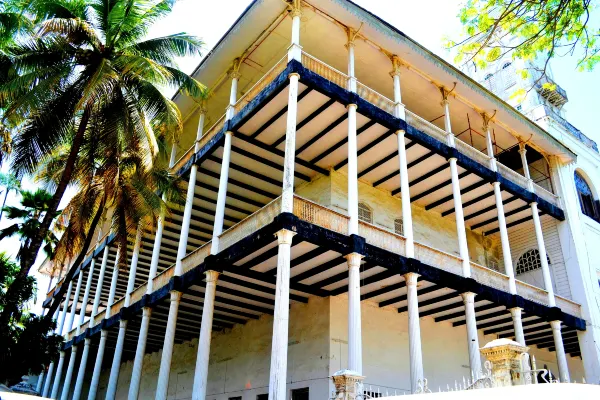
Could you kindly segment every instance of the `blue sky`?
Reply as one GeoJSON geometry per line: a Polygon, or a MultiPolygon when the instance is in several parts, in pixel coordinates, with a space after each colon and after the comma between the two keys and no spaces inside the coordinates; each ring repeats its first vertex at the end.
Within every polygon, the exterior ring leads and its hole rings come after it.
{"type": "MultiPolygon", "coordinates": [[[[462,1],[452,0],[422,0],[418,1],[400,0],[354,0],[358,4],[384,19],[427,48],[452,63],[452,56],[443,46],[444,38],[458,39],[461,31],[461,26],[457,17],[462,1]]],[[[249,4],[251,0],[223,0],[219,1],[199,0],[180,0],[175,6],[174,12],[170,16],[156,24],[149,36],[160,36],[173,33],[184,32],[195,35],[203,39],[206,45],[206,53],[210,50],[249,4]]],[[[600,93],[600,66],[593,72],[577,72],[576,67],[576,57],[565,57],[552,61],[552,69],[556,82],[568,92],[569,102],[565,107],[568,120],[589,137],[600,143],[600,133],[592,117],[598,106],[598,93],[600,93]]],[[[37,276],[39,281],[39,291],[38,302],[34,308],[38,313],[48,284],[47,277],[37,276]]],[[[18,241],[6,239],[0,243],[0,250],[15,255],[18,248],[18,241]]],[[[201,59],[186,59],[180,61],[180,68],[191,73],[201,59]]],[[[31,189],[36,186],[30,182],[24,182],[24,188],[31,189]]],[[[16,197],[10,196],[8,204],[18,204],[16,197]]],[[[0,228],[7,226],[7,221],[0,221],[0,228]]]]}

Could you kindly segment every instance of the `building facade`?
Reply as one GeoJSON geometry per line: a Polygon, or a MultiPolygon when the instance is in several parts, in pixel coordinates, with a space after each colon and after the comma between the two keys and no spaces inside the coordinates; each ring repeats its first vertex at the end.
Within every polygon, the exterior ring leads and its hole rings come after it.
{"type": "Polygon", "coordinates": [[[62,279],[49,291],[46,306],[59,301],[57,330],[67,338],[59,359],[49,365],[39,386],[45,396],[64,399],[128,398],[185,399],[320,399],[332,396],[331,375],[345,369],[365,376],[363,391],[376,398],[373,387],[414,394],[427,378],[431,388],[446,387],[465,377],[478,377],[483,369],[479,347],[498,337],[514,338],[564,382],[577,379],[600,384],[598,281],[594,242],[598,243],[597,200],[598,150],[548,116],[529,118],[377,17],[346,0],[292,1],[254,0],[193,74],[210,88],[210,98],[201,105],[179,94],[174,98],[185,117],[184,134],[172,154],[172,169],[188,182],[186,208],[173,207],[152,232],[141,231],[127,249],[116,248],[107,225],[98,232],[99,240],[70,282],[62,279]],[[119,273],[114,265],[120,251],[127,251],[128,271],[119,273]]]}

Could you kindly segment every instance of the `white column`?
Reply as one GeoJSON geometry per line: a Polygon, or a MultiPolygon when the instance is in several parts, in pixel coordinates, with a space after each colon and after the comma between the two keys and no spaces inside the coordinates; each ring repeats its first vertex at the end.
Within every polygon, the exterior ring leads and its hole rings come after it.
{"type": "Polygon", "coordinates": [[[288,106],[286,132],[284,166],[282,192],[282,207],[281,212],[293,213],[294,180],[295,158],[295,153],[296,147],[295,143],[297,115],[297,102],[299,75],[296,72],[289,75],[290,83],[288,89],[288,106]]]}
{"type": "Polygon", "coordinates": [[[357,80],[355,76],[355,59],[354,55],[355,45],[352,38],[353,34],[354,34],[352,30],[349,30],[348,33],[349,38],[346,47],[348,50],[348,85],[347,89],[351,92],[357,93],[357,80]]]}
{"type": "Polygon", "coordinates": [[[515,335],[515,340],[519,343],[524,346],[526,346],[524,333],[522,323],[522,309],[518,307],[509,309],[513,320],[515,335]]]}
{"type": "Polygon", "coordinates": [[[237,95],[238,81],[241,76],[239,72],[239,62],[240,62],[237,58],[234,62],[233,70],[230,74],[231,80],[230,99],[228,107],[226,111],[226,120],[232,119],[235,113],[234,106],[237,100],[237,95]]]}
{"type": "Polygon", "coordinates": [[[293,59],[301,62],[301,53],[300,38],[301,12],[300,3],[298,0],[297,4],[292,5],[292,10],[290,14],[292,18],[292,25],[291,44],[288,50],[288,62],[293,59]]]}
{"type": "Polygon", "coordinates": [[[462,260],[463,276],[470,277],[471,273],[468,248],[467,241],[462,204],[462,200],[460,190],[460,182],[458,174],[457,159],[455,158],[450,158],[449,161],[451,173],[453,197],[455,212],[455,219],[456,223],[459,248],[459,254],[462,260]]]}
{"type": "Polygon", "coordinates": [[[143,359],[145,355],[145,351],[151,314],[152,309],[146,306],[143,310],[143,314],[139,334],[135,357],[133,365],[128,397],[129,400],[137,400],[138,398],[142,373],[143,359]]]}
{"type": "Polygon", "coordinates": [[[539,216],[538,206],[536,202],[532,202],[530,205],[531,207],[535,231],[541,265],[545,289],[548,294],[548,303],[550,307],[556,306],[555,298],[551,276],[545,246],[541,222],[539,216]]]}
{"type": "Polygon", "coordinates": [[[60,386],[62,378],[62,371],[64,366],[65,352],[66,351],[60,351],[60,355],[58,364],[56,368],[56,373],[52,388],[52,392],[50,397],[53,399],[57,399],[60,386]]]}
{"type": "Polygon", "coordinates": [[[90,383],[90,387],[88,395],[88,400],[95,400],[97,393],[101,370],[103,357],[106,345],[106,342],[108,334],[107,330],[102,330],[100,339],[96,358],[94,366],[92,378],[90,383]]]}
{"type": "Polygon", "coordinates": [[[423,366],[420,327],[418,303],[417,280],[419,275],[414,273],[408,273],[403,276],[406,282],[407,292],[408,323],[409,333],[409,354],[410,370],[411,390],[414,395],[422,384],[424,378],[423,371],[423,366]]]}
{"type": "MultiPolygon", "coordinates": [[[[164,228],[164,222],[165,216],[161,214],[157,222],[157,225],[153,247],[151,262],[147,286],[147,294],[153,293],[153,281],[156,276],[157,272],[160,255],[162,239],[164,228]]],[[[169,166],[171,169],[174,165],[176,160],[177,147],[176,144],[173,144],[171,151],[169,166]]],[[[161,200],[166,201],[165,195],[163,195],[161,200]]]]}
{"type": "Polygon", "coordinates": [[[286,386],[287,376],[287,355],[288,345],[289,311],[290,275],[291,243],[295,232],[283,229],[277,232],[278,248],[276,286],[271,355],[269,387],[268,400],[287,400],[286,386]]]}
{"type": "Polygon", "coordinates": [[[522,165],[524,173],[524,175],[527,179],[528,183],[528,190],[533,192],[534,188],[533,187],[533,182],[531,178],[530,173],[528,162],[526,156],[526,147],[525,143],[521,142],[519,144],[519,151],[521,158],[522,165]]]}
{"type": "Polygon", "coordinates": [[[81,334],[81,327],[84,323],[86,311],[89,300],[89,296],[91,288],[95,267],[95,261],[96,260],[92,259],[90,266],[88,270],[88,276],[85,289],[80,312],[79,319],[77,326],[77,335],[81,334]]]}
{"type": "Polygon", "coordinates": [[[170,294],[170,305],[166,330],[164,339],[163,348],[155,398],[157,400],[166,400],[170,373],[171,362],[175,336],[178,308],[182,293],[177,291],[172,291],[170,294]]]}
{"type": "Polygon", "coordinates": [[[493,183],[499,228],[505,271],[509,278],[509,291],[512,295],[517,293],[511,253],[509,240],[504,211],[503,202],[500,185],[499,181],[493,183]]]}
{"type": "Polygon", "coordinates": [[[194,379],[192,395],[192,400],[205,400],[206,396],[207,382],[209,363],[210,349],[214,309],[214,304],[216,292],[216,288],[219,272],[210,270],[205,272],[206,278],[206,285],[205,289],[200,333],[194,379]]]}
{"type": "Polygon", "coordinates": [[[559,371],[560,381],[564,383],[570,383],[570,378],[566,356],[562,337],[561,330],[561,321],[556,320],[550,322],[553,334],[554,341],[558,367],[559,371]]]}
{"type": "Polygon", "coordinates": [[[393,69],[390,73],[393,79],[394,93],[394,101],[395,105],[394,112],[394,116],[397,118],[406,119],[405,108],[402,102],[401,91],[401,73],[400,69],[401,63],[399,58],[395,54],[392,58],[393,69]]]}
{"type": "Polygon", "coordinates": [[[91,338],[85,338],[84,342],[84,346],[79,366],[78,374],[77,374],[73,397],[72,400],[79,400],[81,396],[84,380],[86,367],[90,349],[91,342],[91,338]]]}
{"type": "Polygon", "coordinates": [[[211,254],[217,254],[219,250],[219,237],[223,230],[228,181],[229,168],[231,153],[231,149],[233,133],[229,131],[225,134],[224,150],[223,151],[221,169],[215,214],[213,229],[213,233],[211,245],[211,254]]]}
{"type": "Polygon", "coordinates": [[[128,281],[124,303],[124,307],[128,307],[131,302],[131,295],[135,288],[135,283],[138,263],[141,244],[142,236],[142,231],[141,227],[138,227],[135,240],[129,272],[128,281]]]}
{"type": "Polygon", "coordinates": [[[45,376],[45,369],[42,369],[41,373],[39,374],[37,383],[36,384],[36,392],[41,393],[43,381],[45,376]]]}
{"type": "Polygon", "coordinates": [[[361,316],[360,287],[360,266],[363,255],[356,253],[351,253],[346,256],[349,272],[348,295],[348,369],[362,375],[362,339],[361,316]]]}
{"type": "Polygon", "coordinates": [[[493,149],[492,133],[489,124],[489,119],[484,113],[482,116],[484,120],[483,130],[486,134],[487,154],[490,159],[490,169],[493,171],[497,171],[496,161],[493,149]]]}
{"type": "Polygon", "coordinates": [[[47,373],[47,375],[43,390],[42,397],[47,397],[50,392],[50,390],[53,378],[55,364],[53,360],[49,365],[47,373]]]}
{"type": "Polygon", "coordinates": [[[127,326],[127,320],[121,320],[119,326],[119,331],[113,359],[107,389],[106,399],[111,400],[115,399],[116,394],[121,362],[127,326]]]}
{"type": "Polygon", "coordinates": [[[400,180],[401,194],[403,230],[405,239],[406,257],[410,258],[414,258],[414,240],[410,199],[409,179],[408,175],[407,160],[405,144],[405,132],[401,130],[396,132],[397,136],[399,160],[400,180]]]}
{"type": "Polygon", "coordinates": [[[75,317],[76,313],[76,308],[79,300],[79,296],[81,292],[81,289],[83,277],[83,270],[80,270],[78,277],[75,291],[67,325],[66,334],[72,330],[75,317]]]}
{"type": "Polygon", "coordinates": [[[481,372],[481,361],[479,349],[479,345],[474,304],[475,293],[469,292],[461,293],[465,307],[466,324],[469,358],[471,373],[477,380],[481,372]]]}
{"type": "MultiPolygon", "coordinates": [[[[191,168],[190,172],[183,218],[181,226],[181,231],[176,261],[175,271],[175,275],[181,275],[183,271],[182,259],[187,255],[187,247],[190,227],[193,207],[196,183],[197,178],[198,166],[194,163],[191,168]]],[[[201,106],[199,110],[200,114],[195,145],[195,153],[199,151],[200,147],[199,141],[203,134],[203,129],[205,118],[206,109],[201,106]]]]}
{"type": "Polygon", "coordinates": [[[97,315],[102,293],[103,283],[106,271],[109,248],[108,244],[106,244],[104,249],[102,261],[97,284],[91,316],[92,319],[97,315]]]}
{"type": "Polygon", "coordinates": [[[350,104],[347,106],[348,112],[348,211],[349,217],[348,230],[349,228],[348,234],[358,234],[358,184],[357,171],[358,167],[357,156],[357,144],[356,121],[356,116],[357,104],[350,104]]]}
{"type": "Polygon", "coordinates": [[[64,383],[61,396],[61,400],[68,400],[70,393],[70,388],[76,360],[78,348],[77,344],[71,347],[71,353],[68,365],[64,383]]]}
{"type": "Polygon", "coordinates": [[[444,109],[444,122],[445,130],[447,133],[447,144],[452,147],[455,147],[455,138],[453,133],[452,133],[450,113],[449,102],[447,98],[447,93],[444,88],[442,90],[444,97],[442,103],[441,103],[444,109]]]}
{"type": "Polygon", "coordinates": [[[106,308],[105,318],[108,319],[111,315],[111,306],[114,304],[119,272],[118,267],[119,267],[120,249],[118,248],[116,253],[116,257],[113,269],[110,288],[106,308]]]}
{"type": "Polygon", "coordinates": [[[56,331],[57,334],[62,335],[66,317],[67,315],[69,302],[71,297],[73,283],[72,279],[69,283],[66,296],[65,299],[65,304],[64,302],[62,313],[60,314],[58,327],[56,331]]]}

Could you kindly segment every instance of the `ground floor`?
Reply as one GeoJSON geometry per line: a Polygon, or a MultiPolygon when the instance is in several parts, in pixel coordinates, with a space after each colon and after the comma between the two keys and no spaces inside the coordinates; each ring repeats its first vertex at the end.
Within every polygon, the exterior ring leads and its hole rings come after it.
{"type": "MultiPolygon", "coordinates": [[[[311,297],[307,303],[293,303],[290,310],[287,376],[288,399],[330,399],[333,388],[331,377],[335,372],[346,368],[348,364],[348,297],[344,294],[327,298],[311,297]]],[[[271,315],[265,314],[244,324],[236,324],[231,328],[213,332],[211,341],[207,392],[206,400],[250,400],[266,398],[268,392],[273,320],[271,315]]],[[[406,312],[399,313],[395,307],[380,307],[377,302],[363,301],[361,305],[362,322],[363,370],[366,391],[410,393],[410,376],[408,318],[406,312]]],[[[457,382],[470,375],[466,325],[453,326],[453,319],[436,322],[436,315],[420,317],[424,375],[428,380],[430,389],[452,387],[457,382]]],[[[191,399],[198,346],[198,338],[174,345],[168,392],[168,399],[191,399]]],[[[161,350],[145,354],[139,399],[154,398],[161,360],[161,350]]],[[[124,355],[125,362],[121,363],[116,399],[127,399],[133,365],[133,356],[124,355]]],[[[538,367],[546,366],[557,375],[556,353],[532,345],[529,352],[536,357],[538,367]]],[[[97,398],[105,398],[113,352],[109,344],[105,356],[105,366],[100,379],[97,398]]],[[[571,380],[581,381],[584,373],[581,358],[567,355],[571,380]]],[[[479,331],[479,342],[481,346],[498,336],[486,335],[479,331]]],[[[91,378],[95,355],[92,349],[86,376],[91,378]]],[[[89,383],[87,378],[83,390],[82,399],[87,395],[89,383]]]]}

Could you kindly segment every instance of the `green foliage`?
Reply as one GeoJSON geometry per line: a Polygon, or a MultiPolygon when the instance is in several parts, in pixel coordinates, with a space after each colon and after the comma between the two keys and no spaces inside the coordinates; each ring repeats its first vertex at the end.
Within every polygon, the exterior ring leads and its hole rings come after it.
{"type": "Polygon", "coordinates": [[[6,328],[0,330],[0,381],[11,385],[19,382],[22,375],[40,373],[44,365],[46,365],[57,356],[59,347],[62,342],[62,337],[53,333],[55,325],[52,320],[43,318],[27,312],[27,303],[35,298],[36,284],[34,277],[27,277],[21,280],[18,276],[19,266],[7,257],[4,253],[0,253],[0,312],[6,303],[6,293],[9,286],[16,288],[13,292],[19,305],[18,312],[14,314],[6,328]]]}
{"type": "Polygon", "coordinates": [[[467,0],[459,14],[460,20],[464,27],[464,39],[459,42],[447,41],[447,46],[459,49],[455,62],[460,63],[473,62],[479,67],[485,67],[486,63],[500,58],[510,52],[513,58],[531,61],[541,58],[544,62],[542,69],[544,73],[549,59],[554,57],[575,54],[578,58],[577,66],[581,70],[592,70],[600,60],[600,26],[592,26],[598,21],[598,17],[592,18],[592,13],[597,12],[597,5],[590,0],[467,0]]]}
{"type": "MultiPolygon", "coordinates": [[[[4,207],[2,211],[6,211],[6,217],[11,220],[16,220],[16,222],[0,231],[0,240],[13,236],[18,236],[22,244],[21,248],[17,257],[19,260],[21,252],[38,232],[40,227],[41,221],[50,210],[50,203],[52,199],[52,195],[44,190],[39,189],[34,192],[26,191],[21,191],[21,207],[9,206],[4,207]]],[[[53,232],[49,231],[44,239],[44,250],[47,256],[52,256],[54,247],[58,241],[53,232]]],[[[54,211],[54,220],[59,213],[54,211]]]]}

